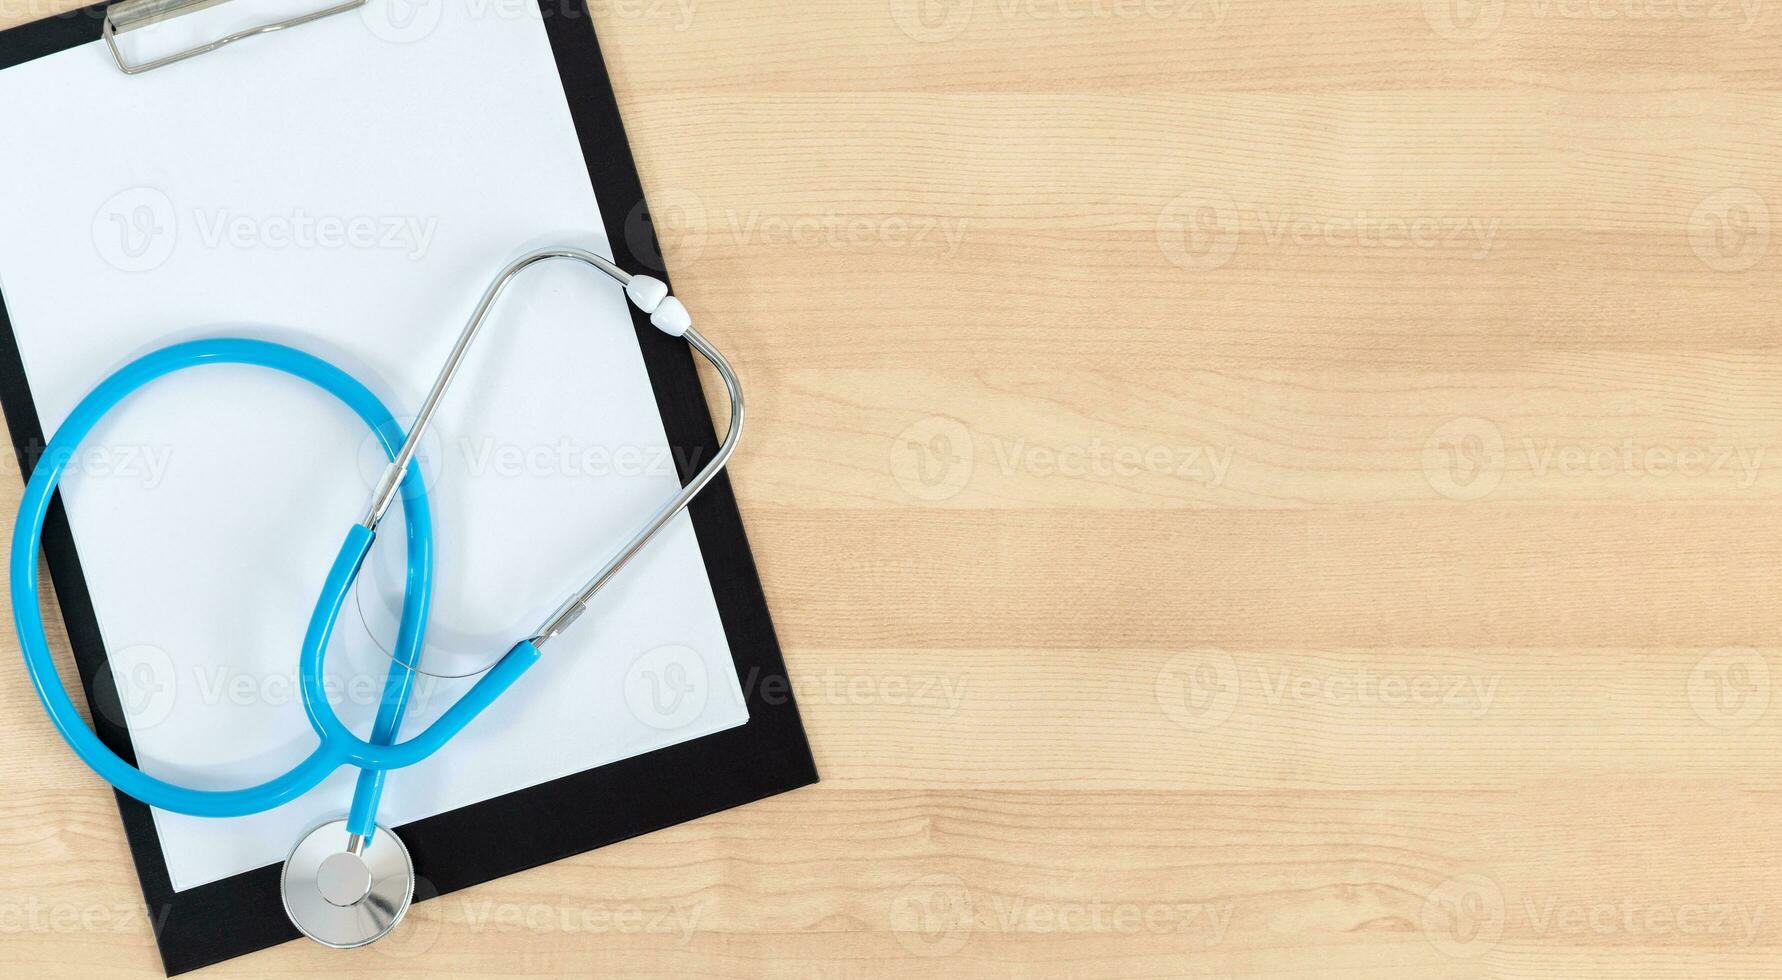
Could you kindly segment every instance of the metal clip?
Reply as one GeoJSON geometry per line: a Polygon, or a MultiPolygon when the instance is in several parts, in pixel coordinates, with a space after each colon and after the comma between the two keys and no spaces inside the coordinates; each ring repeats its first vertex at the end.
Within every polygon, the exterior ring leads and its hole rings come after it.
{"type": "Polygon", "coordinates": [[[211,42],[174,54],[136,65],[128,63],[115,40],[115,36],[219,5],[227,0],[125,0],[108,8],[103,23],[102,34],[119,68],[127,75],[135,75],[201,55],[247,38],[305,24],[364,6],[367,0],[350,0],[287,19],[240,30],[211,42]]]}

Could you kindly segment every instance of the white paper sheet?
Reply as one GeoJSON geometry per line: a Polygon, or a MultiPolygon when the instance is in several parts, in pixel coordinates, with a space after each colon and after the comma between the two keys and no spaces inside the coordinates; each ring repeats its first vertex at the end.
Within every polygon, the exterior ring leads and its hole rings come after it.
{"type": "MultiPolygon", "coordinates": [[[[611,255],[543,27],[533,5],[434,0],[416,17],[373,0],[370,7],[133,78],[120,74],[97,42],[0,73],[0,281],[43,426],[51,433],[90,387],[130,358],[177,340],[228,334],[279,340],[327,357],[364,381],[401,416],[413,414],[488,279],[526,248],[566,241],[611,255]]],[[[285,376],[247,367],[204,367],[167,378],[133,397],[95,432],[64,488],[81,561],[144,770],[206,789],[255,785],[305,757],[316,744],[294,686],[298,648],[318,585],[381,468],[361,424],[334,401],[285,376]]],[[[551,263],[518,282],[473,351],[427,442],[438,553],[433,630],[441,665],[457,665],[523,638],[679,484],[620,289],[577,264],[551,263]]],[[[390,827],[744,723],[748,718],[692,525],[684,517],[623,574],[529,676],[437,758],[392,776],[380,820],[390,827]]],[[[346,810],[354,771],[345,769],[307,797],[265,815],[219,821],[154,812],[175,889],[182,890],[281,860],[303,831],[346,810]]],[[[387,664],[358,615],[347,611],[329,656],[343,719],[367,732],[387,664]]],[[[400,600],[400,510],[392,511],[369,569],[368,619],[400,600]]],[[[410,736],[448,707],[469,683],[422,681],[403,733],[410,736]]],[[[235,0],[217,15],[254,20],[253,0],[235,0]]]]}

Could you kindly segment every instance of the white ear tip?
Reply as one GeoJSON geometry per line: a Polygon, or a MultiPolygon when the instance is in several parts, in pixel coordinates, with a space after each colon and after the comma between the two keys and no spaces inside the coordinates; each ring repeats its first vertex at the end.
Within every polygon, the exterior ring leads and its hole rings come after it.
{"type": "Polygon", "coordinates": [[[665,296],[651,316],[651,322],[661,331],[671,336],[682,337],[692,326],[692,319],[685,307],[678,299],[672,296],[665,296]]]}
{"type": "Polygon", "coordinates": [[[625,287],[625,291],[633,303],[645,314],[654,314],[664,299],[669,296],[669,290],[664,282],[649,276],[639,275],[632,277],[625,287]]]}

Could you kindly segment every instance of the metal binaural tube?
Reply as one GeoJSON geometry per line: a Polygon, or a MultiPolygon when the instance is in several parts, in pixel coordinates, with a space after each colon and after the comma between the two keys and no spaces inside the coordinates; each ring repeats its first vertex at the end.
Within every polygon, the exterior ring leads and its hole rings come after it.
{"type": "Polygon", "coordinates": [[[423,437],[474,341],[503,293],[518,275],[533,265],[554,258],[573,259],[592,266],[624,286],[633,277],[606,259],[582,249],[563,247],[539,250],[522,257],[505,268],[489,286],[445,361],[395,461],[387,468],[374,491],[373,500],[362,524],[374,530],[393,503],[408,463],[414,458],[423,437]]]}
{"type": "Polygon", "coordinates": [[[535,648],[561,633],[580,617],[594,596],[671,521],[689,506],[694,498],[717,477],[734,453],[740,439],[745,415],[745,404],[740,383],[727,359],[697,330],[688,329],[684,335],[687,342],[713,365],[725,383],[731,404],[730,422],[726,436],[713,459],[686,484],[677,495],[657,511],[643,528],[588,581],[577,593],[560,608],[531,640],[535,648]]]}

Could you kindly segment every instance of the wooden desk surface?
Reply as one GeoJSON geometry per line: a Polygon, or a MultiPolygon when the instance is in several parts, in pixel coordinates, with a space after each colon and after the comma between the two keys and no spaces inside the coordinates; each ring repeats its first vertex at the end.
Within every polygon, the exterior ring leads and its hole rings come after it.
{"type": "MultiPolygon", "coordinates": [[[[596,20],[679,288],[734,356],[753,393],[753,433],[734,477],[824,780],[819,786],[419,906],[395,939],[351,954],[295,943],[218,968],[216,974],[798,976],[1775,977],[1782,969],[1782,704],[1772,704],[1782,659],[1782,346],[1776,337],[1782,289],[1782,4],[1748,0],[828,0],[596,0],[596,20]]],[[[110,794],[57,743],[10,654],[0,671],[0,961],[34,975],[153,975],[158,967],[110,794]]],[[[49,11],[0,5],[11,23],[49,11]]]]}

